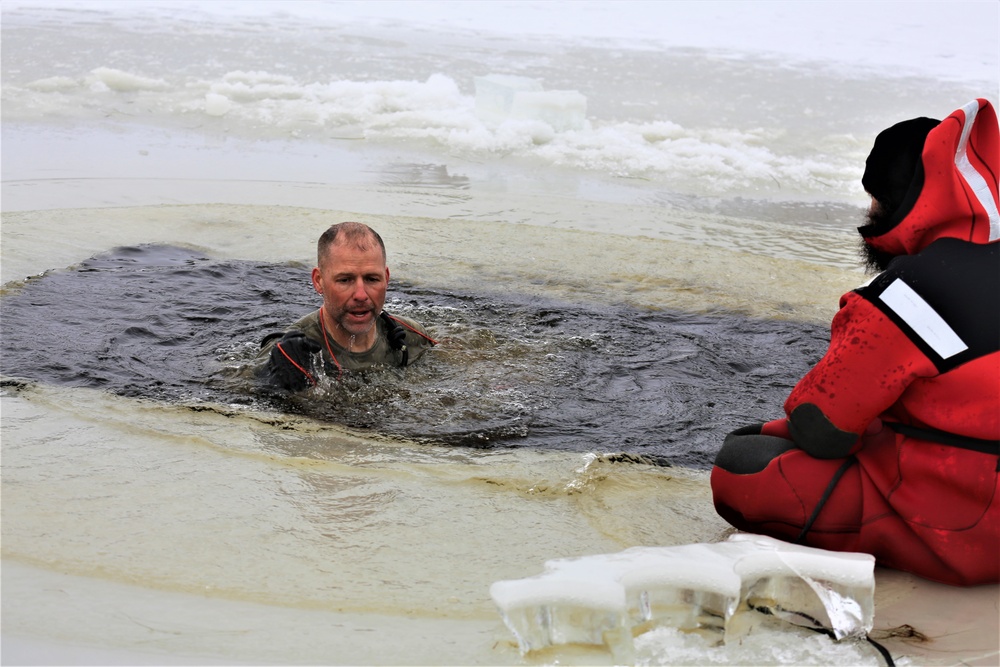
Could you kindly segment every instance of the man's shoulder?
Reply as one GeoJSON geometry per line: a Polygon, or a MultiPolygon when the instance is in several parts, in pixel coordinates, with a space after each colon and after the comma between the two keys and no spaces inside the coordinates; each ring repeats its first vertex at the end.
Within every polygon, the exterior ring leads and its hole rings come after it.
{"type": "Polygon", "coordinates": [[[261,340],[261,349],[259,353],[260,356],[267,356],[274,344],[290,331],[300,331],[307,337],[317,341],[321,342],[323,338],[322,332],[319,321],[319,308],[289,325],[284,330],[267,333],[261,340]]]}
{"type": "Polygon", "coordinates": [[[870,282],[869,293],[880,293],[899,279],[924,298],[950,300],[957,298],[961,301],[997,293],[992,287],[996,283],[1000,261],[1000,243],[978,244],[952,238],[945,238],[934,242],[917,254],[898,257],[891,262],[887,269],[870,282]]]}
{"type": "Polygon", "coordinates": [[[387,339],[390,334],[387,327],[397,327],[405,332],[404,338],[407,351],[404,357],[403,365],[408,365],[415,361],[436,344],[435,340],[431,337],[421,324],[411,318],[382,312],[387,321],[379,323],[386,328],[387,339]]]}
{"type": "Polygon", "coordinates": [[[318,340],[322,340],[322,334],[319,316],[321,311],[318,309],[300,318],[289,326],[285,331],[302,331],[308,337],[318,340]]]}
{"type": "Polygon", "coordinates": [[[913,339],[938,366],[942,371],[976,357],[996,351],[1000,340],[1000,318],[983,316],[987,313],[1000,312],[1000,290],[996,289],[1000,266],[1000,244],[977,244],[955,239],[940,239],[917,254],[900,257],[892,261],[887,269],[867,286],[856,291],[865,299],[884,313],[913,339]]]}
{"type": "Polygon", "coordinates": [[[411,318],[394,314],[386,313],[389,319],[393,321],[407,331],[407,341],[409,345],[411,338],[415,342],[422,342],[428,345],[433,345],[434,341],[430,336],[425,328],[418,322],[411,318]]]}

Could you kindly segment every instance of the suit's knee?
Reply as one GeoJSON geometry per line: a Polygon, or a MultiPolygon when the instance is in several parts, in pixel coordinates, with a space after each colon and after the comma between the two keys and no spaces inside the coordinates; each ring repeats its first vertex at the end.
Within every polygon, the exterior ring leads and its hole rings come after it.
{"type": "Polygon", "coordinates": [[[794,442],[788,439],[756,433],[748,432],[748,429],[740,429],[728,435],[715,460],[715,466],[733,474],[754,474],[763,471],[773,459],[790,450],[795,448],[794,442]]]}

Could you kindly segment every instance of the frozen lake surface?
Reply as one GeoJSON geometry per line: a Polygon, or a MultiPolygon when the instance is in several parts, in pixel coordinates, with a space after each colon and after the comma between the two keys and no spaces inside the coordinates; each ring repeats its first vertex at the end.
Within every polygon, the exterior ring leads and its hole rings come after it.
{"type": "MultiPolygon", "coordinates": [[[[896,3],[642,2],[240,2],[4,0],[2,11],[2,178],[4,663],[524,664],[488,592],[492,582],[532,577],[546,561],[725,539],[729,530],[712,508],[705,469],[729,426],[779,415],[783,395],[822,350],[824,331],[842,293],[860,284],[854,229],[867,202],[858,182],[875,133],[905,117],[945,115],[974,97],[998,98],[997,3],[985,2],[896,3]],[[258,402],[203,378],[247,356],[261,332],[313,307],[307,281],[317,235],[344,218],[368,222],[385,236],[394,280],[389,302],[446,335],[438,354],[404,376],[390,373],[318,412],[258,402]],[[529,80],[527,96],[482,86],[498,76],[529,80]]],[[[941,630],[927,605],[976,637],[941,631],[932,654],[908,639],[885,640],[895,656],[918,656],[919,664],[995,658],[995,603],[995,587],[957,599],[910,578],[876,570],[875,633],[905,624],[941,630]]],[[[648,632],[637,642],[635,663],[882,664],[869,647],[776,627],[736,652],[666,631],[648,632]]],[[[568,649],[551,660],[610,664],[606,651],[568,649]]]]}

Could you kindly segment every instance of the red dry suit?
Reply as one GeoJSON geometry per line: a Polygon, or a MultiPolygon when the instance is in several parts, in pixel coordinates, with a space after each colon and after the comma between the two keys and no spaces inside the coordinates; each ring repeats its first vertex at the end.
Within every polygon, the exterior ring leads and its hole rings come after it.
{"type": "Polygon", "coordinates": [[[831,328],[831,341],[825,356],[795,387],[784,405],[786,418],[737,430],[726,437],[710,478],[717,512],[735,527],[825,549],[871,553],[881,565],[951,584],[968,585],[997,582],[1000,557],[1000,501],[997,491],[1000,436],[1000,239],[998,126],[994,107],[980,98],[957,110],[928,132],[902,204],[884,228],[859,230],[869,245],[896,256],[872,282],[843,296],[831,328]]]}

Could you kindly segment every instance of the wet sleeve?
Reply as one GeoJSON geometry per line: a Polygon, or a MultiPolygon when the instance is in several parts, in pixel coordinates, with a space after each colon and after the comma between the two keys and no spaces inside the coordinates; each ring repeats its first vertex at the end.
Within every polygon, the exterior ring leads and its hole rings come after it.
{"type": "Polygon", "coordinates": [[[824,357],[794,388],[785,404],[790,434],[799,447],[817,458],[841,458],[857,451],[861,445],[860,436],[872,422],[894,404],[915,379],[937,374],[935,366],[900,329],[876,306],[855,291],[843,296],[841,307],[832,324],[830,345],[824,357]]]}
{"type": "Polygon", "coordinates": [[[286,332],[272,332],[264,337],[261,341],[260,348],[256,357],[258,359],[266,359],[270,357],[271,351],[284,334],[286,332]]]}
{"type": "Polygon", "coordinates": [[[322,344],[323,337],[318,323],[319,309],[288,326],[282,331],[273,331],[267,334],[261,339],[260,348],[255,360],[265,362],[270,358],[272,349],[280,339],[292,332],[301,332],[306,336],[322,344]]]}

